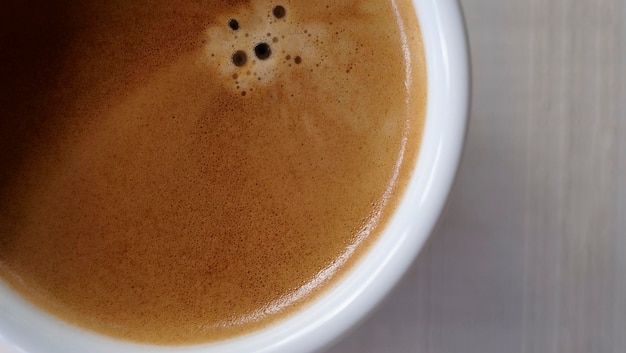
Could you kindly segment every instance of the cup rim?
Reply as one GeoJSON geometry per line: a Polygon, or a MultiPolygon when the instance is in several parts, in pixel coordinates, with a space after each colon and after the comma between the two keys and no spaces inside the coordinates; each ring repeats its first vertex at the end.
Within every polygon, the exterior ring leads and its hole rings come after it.
{"type": "Polygon", "coordinates": [[[466,132],[470,96],[469,52],[461,9],[457,0],[413,0],[421,30],[426,58],[428,87],[425,126],[416,167],[403,199],[386,228],[379,238],[342,279],[301,310],[259,331],[221,342],[181,347],[159,347],[119,341],[74,327],[37,309],[0,282],[0,341],[20,352],[79,352],[108,353],[112,352],[157,353],[187,352],[192,353],[242,352],[259,353],[286,353],[297,352],[308,353],[320,350],[338,339],[375,308],[399,281],[416,258],[437,223],[453,183],[460,160],[466,132]],[[40,332],[36,339],[28,334],[33,331],[40,332]]]}

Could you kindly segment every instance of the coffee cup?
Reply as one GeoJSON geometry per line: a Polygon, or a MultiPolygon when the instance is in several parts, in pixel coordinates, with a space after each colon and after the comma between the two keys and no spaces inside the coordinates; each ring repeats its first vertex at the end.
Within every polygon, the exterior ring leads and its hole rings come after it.
{"type": "Polygon", "coordinates": [[[118,352],[141,353],[174,352],[214,353],[237,352],[299,352],[306,353],[318,351],[339,338],[375,308],[399,281],[417,256],[434,227],[442,211],[459,163],[466,128],[469,98],[469,57],[460,6],[456,0],[413,0],[419,22],[425,55],[428,87],[425,124],[417,161],[403,196],[384,230],[366,252],[348,272],[316,298],[289,315],[267,326],[243,335],[211,343],[179,346],[160,346],[132,343],[111,338],[76,327],[44,312],[19,295],[4,283],[0,283],[0,341],[15,352],[38,353],[59,353],[86,352],[101,353],[118,352]]]}

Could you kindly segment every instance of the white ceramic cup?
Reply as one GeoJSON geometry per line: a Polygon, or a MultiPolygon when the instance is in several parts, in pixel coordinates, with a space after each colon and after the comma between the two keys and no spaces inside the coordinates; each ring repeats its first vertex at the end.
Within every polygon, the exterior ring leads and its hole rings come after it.
{"type": "Polygon", "coordinates": [[[307,353],[318,351],[340,337],[375,307],[400,279],[414,260],[437,222],[452,184],[458,166],[466,130],[469,96],[469,57],[461,11],[457,0],[413,0],[420,24],[426,56],[428,88],[427,111],[424,134],[417,164],[403,200],[383,233],[368,253],[340,281],[311,304],[292,316],[260,331],[223,342],[183,347],[156,347],[119,341],[80,329],[65,323],[37,309],[0,282],[0,350],[5,349],[17,353],[236,353],[307,353]]]}

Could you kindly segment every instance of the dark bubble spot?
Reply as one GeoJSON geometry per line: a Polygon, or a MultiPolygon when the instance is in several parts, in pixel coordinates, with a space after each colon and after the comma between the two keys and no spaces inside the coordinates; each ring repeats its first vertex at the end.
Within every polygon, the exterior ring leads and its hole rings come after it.
{"type": "Polygon", "coordinates": [[[228,26],[233,30],[238,30],[240,27],[239,22],[235,19],[230,19],[228,22],[228,26]]]}
{"type": "Polygon", "coordinates": [[[232,61],[236,66],[240,67],[246,64],[247,60],[247,56],[245,52],[241,50],[239,50],[232,54],[232,61]]]}
{"type": "Polygon", "coordinates": [[[259,43],[254,47],[254,51],[256,55],[259,59],[264,60],[270,57],[271,53],[271,49],[268,43],[259,43]]]}
{"type": "Polygon", "coordinates": [[[279,19],[284,17],[286,15],[286,11],[284,7],[280,5],[277,6],[273,8],[273,15],[277,18],[279,19]]]}
{"type": "Polygon", "coordinates": [[[296,64],[300,64],[302,61],[301,57],[300,56],[296,56],[294,59],[294,60],[296,64]]]}

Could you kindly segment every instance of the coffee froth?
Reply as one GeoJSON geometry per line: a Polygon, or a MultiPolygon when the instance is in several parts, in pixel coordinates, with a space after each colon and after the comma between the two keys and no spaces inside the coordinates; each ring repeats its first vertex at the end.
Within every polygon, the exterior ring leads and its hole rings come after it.
{"type": "Polygon", "coordinates": [[[0,102],[6,111],[0,126],[0,275],[25,297],[61,318],[93,330],[125,339],[161,344],[195,343],[230,337],[259,328],[297,310],[347,271],[380,233],[399,200],[417,155],[425,104],[425,71],[417,21],[410,1],[377,0],[359,1],[159,1],[146,4],[123,1],[63,3],[51,7],[44,1],[12,2],[0,16],[0,77],[2,81],[0,102]]]}

